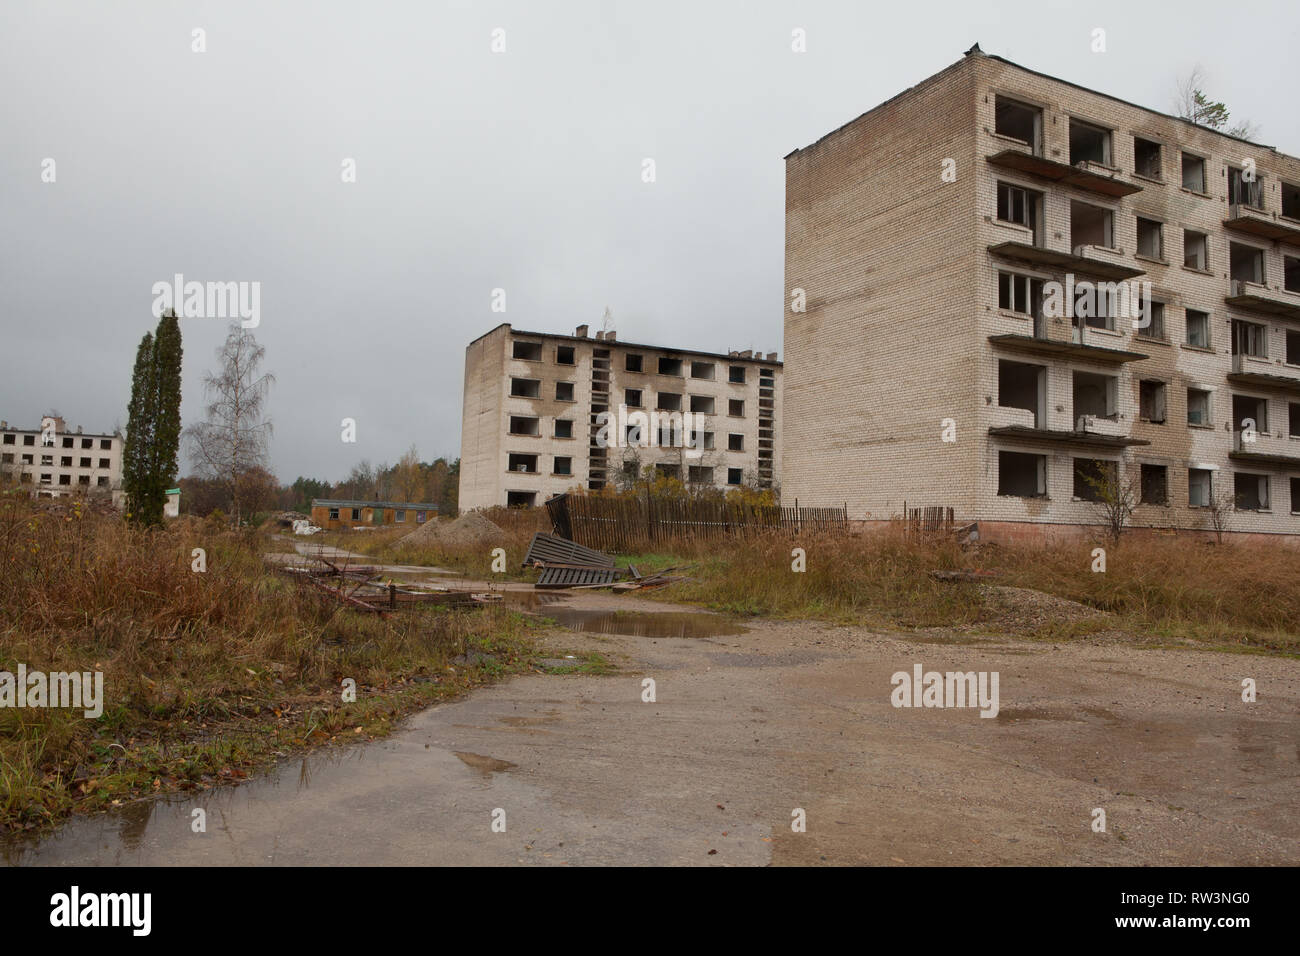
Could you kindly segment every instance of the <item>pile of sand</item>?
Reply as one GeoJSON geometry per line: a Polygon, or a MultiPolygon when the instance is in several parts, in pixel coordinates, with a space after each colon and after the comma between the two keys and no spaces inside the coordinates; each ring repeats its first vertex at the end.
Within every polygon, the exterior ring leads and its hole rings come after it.
{"type": "Polygon", "coordinates": [[[402,547],[447,547],[451,548],[484,545],[490,546],[503,545],[507,542],[507,535],[502,529],[477,512],[469,512],[454,520],[437,520],[429,521],[400,539],[402,547]]]}

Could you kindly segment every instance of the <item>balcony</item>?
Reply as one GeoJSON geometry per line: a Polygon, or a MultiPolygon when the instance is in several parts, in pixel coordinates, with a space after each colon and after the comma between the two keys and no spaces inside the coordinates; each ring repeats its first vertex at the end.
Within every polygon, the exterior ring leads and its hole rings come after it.
{"type": "Polygon", "coordinates": [[[989,251],[994,255],[1004,258],[1039,266],[1116,281],[1130,279],[1144,274],[1143,270],[1127,264],[1100,259],[1093,256],[1077,254],[1081,250],[1090,250],[1094,247],[1082,246],[1075,252],[1062,252],[1022,242],[1008,241],[989,246],[989,251]]]}
{"type": "Polygon", "coordinates": [[[1057,444],[1106,449],[1121,449],[1126,447],[1151,444],[1148,440],[1134,438],[1124,433],[1127,428],[1121,423],[1084,416],[1077,423],[1079,427],[1074,430],[1040,428],[1014,424],[990,427],[989,436],[1039,444],[1057,444]]]}
{"type": "Polygon", "coordinates": [[[989,335],[989,343],[1009,350],[1041,355],[1055,355],[1114,364],[1119,364],[1147,359],[1148,355],[1132,351],[1099,347],[1079,342],[1018,334],[989,335]]]}
{"type": "Polygon", "coordinates": [[[1289,293],[1278,293],[1261,284],[1233,279],[1230,284],[1230,292],[1224,301],[1231,307],[1251,310],[1300,321],[1300,297],[1289,293]]]}
{"type": "Polygon", "coordinates": [[[1241,354],[1232,355],[1231,371],[1226,377],[1229,382],[1240,385],[1281,390],[1300,394],[1300,370],[1284,365],[1273,365],[1266,359],[1255,358],[1241,354]]]}
{"type": "Polygon", "coordinates": [[[1225,228],[1269,239],[1300,244],[1300,221],[1284,217],[1247,204],[1234,204],[1229,206],[1228,217],[1222,221],[1225,228]]]}
{"type": "Polygon", "coordinates": [[[1292,469],[1300,467],[1300,442],[1284,437],[1276,437],[1270,433],[1262,431],[1257,432],[1253,441],[1248,441],[1243,438],[1244,432],[1236,428],[1233,433],[1233,448],[1229,453],[1229,459],[1250,464],[1269,465],[1292,469]]]}
{"type": "Polygon", "coordinates": [[[1118,198],[1142,191],[1141,186],[1120,178],[1117,173],[1090,163],[1082,163],[1076,166],[1035,155],[1026,149],[1010,148],[988,156],[987,160],[990,164],[1001,168],[1013,170],[1056,183],[1067,185],[1109,197],[1118,198]]]}

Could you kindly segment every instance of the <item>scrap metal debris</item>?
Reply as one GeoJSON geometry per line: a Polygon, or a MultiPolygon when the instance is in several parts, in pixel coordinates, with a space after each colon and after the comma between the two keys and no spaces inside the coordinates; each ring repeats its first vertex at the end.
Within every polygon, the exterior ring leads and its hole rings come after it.
{"type": "Polygon", "coordinates": [[[642,575],[634,565],[629,564],[626,569],[617,568],[612,556],[576,543],[558,534],[539,532],[533,536],[523,562],[523,567],[540,568],[541,574],[534,587],[538,589],[578,589],[609,588],[619,592],[657,588],[684,579],[682,575],[674,576],[669,573],[686,567],[669,568],[651,575],[642,575]]]}

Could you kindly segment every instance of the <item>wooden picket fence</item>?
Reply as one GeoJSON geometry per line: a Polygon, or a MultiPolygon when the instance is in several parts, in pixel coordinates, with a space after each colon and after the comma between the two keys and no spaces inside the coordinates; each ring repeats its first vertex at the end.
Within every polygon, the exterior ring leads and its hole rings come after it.
{"type": "Polygon", "coordinates": [[[633,553],[646,547],[682,539],[717,540],[771,531],[804,532],[846,532],[849,528],[847,508],[822,508],[788,507],[735,504],[717,500],[653,497],[623,498],[604,498],[562,494],[545,502],[556,533],[587,547],[614,553],[633,553]]]}

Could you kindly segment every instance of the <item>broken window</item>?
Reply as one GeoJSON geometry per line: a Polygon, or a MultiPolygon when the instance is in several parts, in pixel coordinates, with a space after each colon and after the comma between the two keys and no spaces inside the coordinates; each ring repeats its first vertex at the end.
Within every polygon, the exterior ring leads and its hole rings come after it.
{"type": "Polygon", "coordinates": [[[535,417],[515,416],[509,416],[509,433],[513,435],[532,436],[537,436],[540,434],[539,423],[539,419],[535,417]]]}
{"type": "Polygon", "coordinates": [[[1300,294],[1300,258],[1283,256],[1283,284],[1286,291],[1300,294]]]}
{"type": "Polygon", "coordinates": [[[997,188],[997,218],[1002,221],[1015,223],[1030,228],[1033,233],[1032,245],[1041,245],[1039,224],[1042,205],[1040,193],[1007,183],[999,182],[997,188]]]}
{"type": "Polygon", "coordinates": [[[1138,336],[1146,338],[1161,340],[1165,340],[1165,330],[1164,326],[1165,306],[1162,302],[1151,300],[1145,302],[1143,315],[1136,331],[1138,336]]]}
{"type": "Polygon", "coordinates": [[[1187,392],[1187,421],[1188,425],[1210,426],[1210,394],[1208,390],[1189,388],[1187,392]]]}
{"type": "Polygon", "coordinates": [[[1085,161],[1105,166],[1111,166],[1111,131],[1076,119],[1070,118],[1069,126],[1070,163],[1075,166],[1085,161]]]}
{"type": "Polygon", "coordinates": [[[40,463],[43,466],[53,466],[53,455],[42,455],[40,463]]]}
{"type": "Polygon", "coordinates": [[[1072,200],[1070,204],[1071,226],[1071,249],[1076,250],[1081,246],[1090,245],[1108,248],[1114,248],[1113,225],[1113,212],[1106,208],[1087,203],[1072,200]]]}
{"type": "MultiPolygon", "coordinates": [[[[1288,431],[1289,437],[1300,437],[1300,403],[1289,403],[1288,424],[1288,431]]],[[[1293,501],[1294,505],[1300,507],[1300,501],[1293,501]]]]}
{"type": "Polygon", "coordinates": [[[1034,413],[1034,427],[1043,427],[1044,420],[1045,384],[1046,369],[1042,366],[1005,360],[999,360],[998,405],[1002,407],[1011,407],[1029,410],[1034,413]]]}
{"type": "Polygon", "coordinates": [[[1232,400],[1234,430],[1244,430],[1251,427],[1258,432],[1264,432],[1268,430],[1267,411],[1267,400],[1253,396],[1233,395],[1232,400]]]}
{"type": "Polygon", "coordinates": [[[1076,325],[1081,324],[1090,328],[1115,331],[1115,314],[1119,291],[1114,283],[1092,283],[1084,282],[1078,284],[1075,289],[1074,313],[1076,325]]]}
{"type": "Polygon", "coordinates": [[[568,365],[573,365],[576,363],[575,352],[575,348],[571,346],[557,346],[556,353],[556,360],[557,364],[568,365]]]}
{"type": "Polygon", "coordinates": [[[554,461],[553,474],[567,476],[572,474],[572,458],[567,456],[555,456],[554,461]]]}
{"type": "Polygon", "coordinates": [[[51,473],[42,473],[40,476],[40,484],[52,484],[52,477],[51,473]]]}
{"type": "Polygon", "coordinates": [[[1046,496],[1046,457],[1041,455],[1004,451],[999,451],[998,495],[1030,498],[1046,496]]]}
{"type": "Polygon", "coordinates": [[[556,382],[556,400],[561,401],[574,401],[574,383],[570,382],[556,382]]]}
{"type": "Polygon", "coordinates": [[[1202,194],[1206,193],[1205,159],[1185,152],[1181,155],[1182,179],[1183,188],[1202,194]]]}
{"type": "Polygon", "coordinates": [[[1247,179],[1243,170],[1230,167],[1228,171],[1228,205],[1243,205],[1258,209],[1263,209],[1261,182],[1257,176],[1250,180],[1247,179]]]}
{"type": "Polygon", "coordinates": [[[688,482],[698,484],[712,484],[714,480],[714,468],[710,466],[688,466],[688,482]]]}
{"type": "Polygon", "coordinates": [[[1166,420],[1166,383],[1156,380],[1141,380],[1139,393],[1140,417],[1145,421],[1163,424],[1166,420]]]}
{"type": "Polygon", "coordinates": [[[1210,340],[1209,313],[1200,310],[1186,309],[1186,345],[1202,348],[1209,348],[1210,340]]]}
{"type": "Polygon", "coordinates": [[[1245,355],[1261,358],[1267,358],[1267,326],[1241,320],[1231,320],[1232,336],[1232,355],[1245,355]]]}
{"type": "MultiPolygon", "coordinates": [[[[743,480],[743,472],[741,468],[728,468],[727,475],[727,485],[740,485],[743,480]]],[[[1294,499],[1299,502],[1300,499],[1294,499]]]]}
{"type": "Polygon", "coordinates": [[[1287,330],[1286,335],[1286,354],[1285,363],[1289,365],[1300,366],[1300,331],[1291,330],[1287,330]]]}
{"type": "Polygon", "coordinates": [[[1156,180],[1161,179],[1161,147],[1159,143],[1134,136],[1135,173],[1156,180]]]}
{"type": "Polygon", "coordinates": [[[1205,233],[1189,230],[1184,230],[1184,263],[1185,267],[1204,271],[1208,269],[1208,238],[1205,233]]]}
{"type": "Polygon", "coordinates": [[[736,384],[744,384],[746,381],[746,366],[733,365],[729,367],[729,382],[736,384]]]}
{"type": "Polygon", "coordinates": [[[679,465],[663,462],[655,463],[655,470],[660,476],[672,478],[680,480],[681,474],[681,469],[679,465]]]}
{"type": "Polygon", "coordinates": [[[1042,110],[1036,107],[1003,97],[997,96],[995,100],[995,130],[997,134],[1013,138],[1030,145],[1035,154],[1040,153],[1042,110]]]}
{"type": "Polygon", "coordinates": [[[537,492],[507,491],[507,501],[506,503],[508,508],[532,508],[535,504],[537,492]]]}
{"type": "Polygon", "coordinates": [[[511,377],[510,395],[516,397],[540,398],[540,380],[524,379],[511,377]]]}
{"type": "Polygon", "coordinates": [[[1117,463],[1109,460],[1075,458],[1073,462],[1073,496],[1084,501],[1103,502],[1115,495],[1117,463]]]}
{"type": "Polygon", "coordinates": [[[1164,465],[1142,464],[1140,468],[1140,483],[1141,493],[1140,502],[1144,504],[1163,505],[1168,504],[1168,488],[1167,469],[1164,465]]]}
{"type": "Polygon", "coordinates": [[[658,374],[663,375],[682,376],[683,372],[683,362],[680,358],[660,357],[658,360],[658,374]]]}
{"type": "Polygon", "coordinates": [[[60,462],[60,466],[65,468],[72,467],[72,456],[61,456],[60,462]]]}
{"type": "Polygon", "coordinates": [[[513,358],[517,360],[536,361],[542,361],[542,344],[537,342],[513,341],[513,358]]]}
{"type": "Polygon", "coordinates": [[[682,407],[682,395],[678,393],[657,392],[656,408],[660,410],[677,411],[681,411],[682,407]]]}
{"type": "Polygon", "coordinates": [[[88,487],[90,482],[90,476],[86,475],[78,476],[78,484],[88,487]]]}
{"type": "Polygon", "coordinates": [[[29,454],[23,454],[21,457],[21,463],[25,465],[33,465],[33,455],[29,454]]]}
{"type": "Polygon", "coordinates": [[[98,487],[108,487],[109,482],[107,476],[102,476],[97,478],[97,482],[96,483],[98,487]]]}
{"type": "Polygon", "coordinates": [[[626,371],[630,372],[639,373],[643,371],[643,355],[632,353],[626,355],[625,364],[626,371]]]}
{"type": "Polygon", "coordinates": [[[1286,182],[1281,182],[1281,194],[1282,216],[1294,219],[1300,219],[1300,187],[1286,182]]]}
{"type": "Polygon", "coordinates": [[[716,372],[715,364],[711,362],[696,361],[692,361],[690,370],[692,379],[714,380],[716,372]]]}
{"type": "Polygon", "coordinates": [[[1207,469],[1193,469],[1188,470],[1189,507],[1209,507],[1211,499],[1212,487],[1211,471],[1207,469]]]}
{"type": "Polygon", "coordinates": [[[1230,276],[1232,280],[1262,284],[1264,280],[1263,250],[1255,247],[1235,242],[1230,242],[1230,276]]]}
{"type": "Polygon", "coordinates": [[[1073,408],[1072,416],[1078,430],[1082,430],[1079,420],[1084,416],[1100,418],[1115,419],[1117,415],[1117,401],[1118,379],[1114,376],[1078,371],[1074,371],[1072,384],[1073,408]]]}
{"type": "Polygon", "coordinates": [[[728,451],[744,451],[744,434],[730,433],[728,436],[728,451]]]}
{"type": "Polygon", "coordinates": [[[734,417],[743,417],[745,413],[745,404],[744,400],[732,399],[728,403],[728,415],[734,417]]]}
{"type": "Polygon", "coordinates": [[[560,419],[556,419],[554,423],[554,438],[573,438],[573,422],[570,420],[560,419]]]}
{"type": "Polygon", "coordinates": [[[1268,477],[1264,475],[1245,473],[1234,473],[1234,503],[1237,510],[1248,511],[1256,511],[1267,510],[1269,506],[1268,483],[1268,477]]]}
{"type": "Polygon", "coordinates": [[[538,470],[538,456],[535,454],[509,454],[508,459],[508,469],[513,472],[530,473],[536,473],[538,470]]]}
{"type": "Polygon", "coordinates": [[[1036,318],[1040,317],[1043,292],[1043,281],[1028,276],[1004,272],[999,272],[999,309],[1016,312],[1036,318]]]}
{"type": "Polygon", "coordinates": [[[708,396],[691,395],[689,399],[689,411],[693,413],[712,415],[715,407],[715,398],[708,396]]]}
{"type": "Polygon", "coordinates": [[[629,388],[625,390],[625,400],[624,404],[630,407],[642,407],[643,394],[641,389],[633,389],[629,388]]]}
{"type": "Polygon", "coordinates": [[[1163,258],[1162,223],[1139,216],[1136,217],[1137,225],[1137,254],[1145,257],[1159,260],[1163,258]]]}

